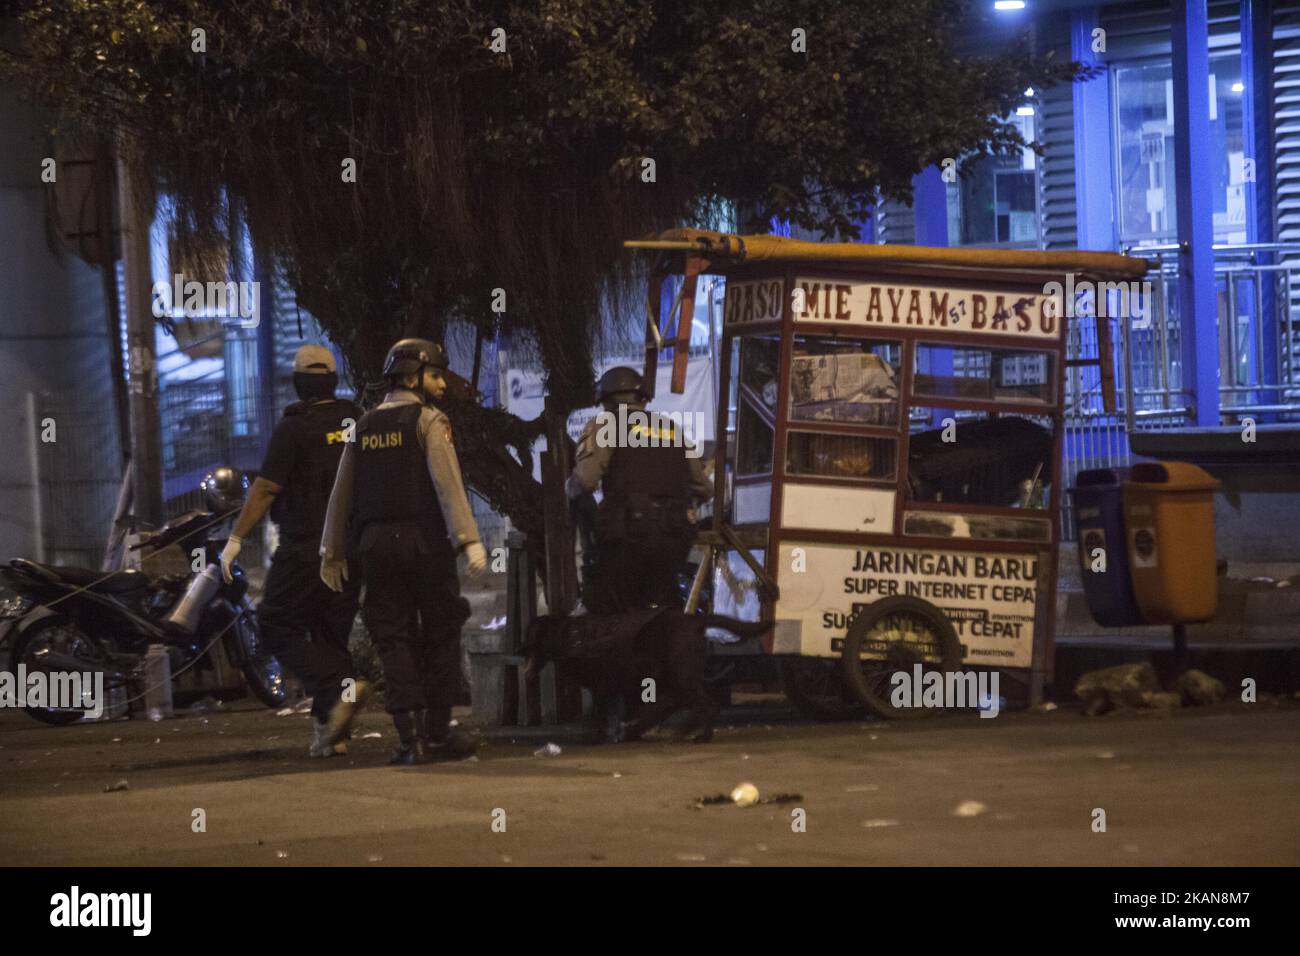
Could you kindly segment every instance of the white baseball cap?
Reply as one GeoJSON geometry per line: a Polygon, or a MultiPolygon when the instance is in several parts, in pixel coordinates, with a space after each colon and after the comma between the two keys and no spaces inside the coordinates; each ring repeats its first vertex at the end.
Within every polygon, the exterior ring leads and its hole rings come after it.
{"type": "Polygon", "coordinates": [[[307,344],[297,350],[294,361],[294,372],[318,374],[337,373],[337,368],[335,358],[329,349],[321,345],[307,344]]]}

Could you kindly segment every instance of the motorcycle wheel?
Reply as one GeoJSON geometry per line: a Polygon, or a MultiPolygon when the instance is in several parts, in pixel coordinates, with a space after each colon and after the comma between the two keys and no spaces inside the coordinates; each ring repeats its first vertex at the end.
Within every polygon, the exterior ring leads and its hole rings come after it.
{"type": "MultiPolygon", "coordinates": [[[[48,617],[35,623],[22,634],[16,637],[11,653],[10,668],[12,674],[18,675],[20,664],[25,664],[27,672],[51,670],[41,659],[52,652],[85,661],[83,672],[104,672],[105,664],[99,650],[84,633],[68,621],[57,617],[48,617]]],[[[82,719],[85,711],[50,709],[25,705],[24,711],[36,720],[56,726],[69,725],[82,719]]]]}
{"type": "Polygon", "coordinates": [[[250,610],[241,608],[232,627],[233,637],[239,648],[239,658],[244,676],[253,693],[262,703],[271,708],[282,708],[288,699],[282,666],[274,656],[266,654],[262,647],[256,618],[250,610]]]}

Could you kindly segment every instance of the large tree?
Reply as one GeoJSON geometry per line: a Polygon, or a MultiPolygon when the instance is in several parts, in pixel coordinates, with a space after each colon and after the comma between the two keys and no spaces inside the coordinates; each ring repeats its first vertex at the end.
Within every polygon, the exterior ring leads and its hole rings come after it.
{"type": "MultiPolygon", "coordinates": [[[[968,4],[945,0],[397,0],[10,0],[17,28],[0,56],[0,71],[83,126],[116,136],[150,186],[172,196],[181,247],[200,248],[223,235],[232,220],[247,221],[256,247],[284,268],[301,301],[347,354],[354,381],[374,380],[386,347],[401,334],[443,335],[450,323],[466,322],[490,334],[502,327],[534,343],[544,366],[555,415],[592,402],[592,356],[604,315],[617,312],[631,263],[620,241],[672,226],[701,224],[725,203],[761,223],[775,215],[828,234],[852,237],[877,194],[906,199],[916,171],[947,158],[1020,147],[1019,132],[1004,120],[1026,89],[1071,79],[1078,66],[1033,56],[1023,42],[991,55],[957,51],[968,4]],[[505,313],[490,309],[495,289],[505,290],[505,313]],[[344,175],[346,160],[355,162],[355,183],[344,175]]],[[[525,529],[540,530],[539,499],[529,473],[506,449],[526,447],[540,426],[464,403],[451,408],[469,481],[525,529]]]]}

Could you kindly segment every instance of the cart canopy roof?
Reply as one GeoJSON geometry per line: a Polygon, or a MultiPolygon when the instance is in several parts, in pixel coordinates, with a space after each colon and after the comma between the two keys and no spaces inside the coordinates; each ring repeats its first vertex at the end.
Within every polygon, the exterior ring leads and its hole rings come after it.
{"type": "Polygon", "coordinates": [[[895,265],[925,265],[953,268],[1026,270],[1056,273],[1076,273],[1102,277],[1137,278],[1148,270],[1145,259],[1108,252],[956,248],[860,243],[817,243],[770,235],[738,235],[695,229],[669,230],[646,240],[634,240],[624,243],[629,248],[702,256],[710,260],[709,272],[725,272],[730,266],[762,264],[807,263],[854,265],[865,268],[895,265]]]}

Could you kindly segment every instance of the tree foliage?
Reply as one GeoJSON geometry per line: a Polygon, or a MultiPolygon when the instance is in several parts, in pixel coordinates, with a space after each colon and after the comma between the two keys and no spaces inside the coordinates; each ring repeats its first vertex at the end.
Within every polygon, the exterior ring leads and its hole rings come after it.
{"type": "MultiPolygon", "coordinates": [[[[375,379],[386,347],[401,334],[440,336],[451,322],[511,331],[536,343],[559,412],[592,401],[592,354],[604,331],[601,317],[632,309],[623,293],[633,265],[620,240],[674,226],[700,224],[723,205],[749,211],[755,223],[777,216],[829,234],[853,237],[876,193],[906,199],[914,172],[945,158],[1018,147],[1019,133],[1003,120],[1026,89],[1072,78],[1078,67],[1032,56],[1022,44],[995,56],[962,56],[956,46],[968,4],[939,0],[761,0],[709,3],[657,0],[16,0],[17,38],[0,55],[0,71],[87,127],[120,135],[141,174],[175,201],[175,227],[181,247],[200,248],[242,218],[259,250],[284,267],[300,299],[346,353],[355,379],[375,379]],[[506,290],[505,314],[489,311],[493,289],[506,290]],[[343,160],[355,160],[356,183],[343,181],[343,160]],[[656,163],[653,183],[642,176],[646,158],[656,163]],[[796,29],[806,32],[806,52],[797,50],[796,29]]],[[[500,412],[461,408],[452,417],[473,416],[466,468],[472,482],[524,526],[536,528],[536,503],[527,474],[502,449],[527,443],[535,430],[500,412]]]]}

